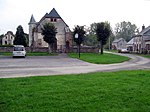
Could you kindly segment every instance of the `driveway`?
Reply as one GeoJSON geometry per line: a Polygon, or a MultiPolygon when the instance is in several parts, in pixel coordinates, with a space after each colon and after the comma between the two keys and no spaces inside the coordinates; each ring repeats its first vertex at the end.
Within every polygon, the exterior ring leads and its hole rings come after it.
{"type": "Polygon", "coordinates": [[[11,57],[0,57],[0,78],[22,77],[31,76],[36,76],[55,75],[71,74],[86,73],[92,72],[109,71],[128,70],[141,69],[150,69],[150,59],[147,59],[142,57],[129,54],[118,54],[120,55],[127,56],[131,58],[129,61],[117,64],[98,64],[100,65],[88,63],[77,59],[70,58],[64,54],[62,54],[58,56],[29,56],[25,58],[14,58],[14,59],[11,57]]]}

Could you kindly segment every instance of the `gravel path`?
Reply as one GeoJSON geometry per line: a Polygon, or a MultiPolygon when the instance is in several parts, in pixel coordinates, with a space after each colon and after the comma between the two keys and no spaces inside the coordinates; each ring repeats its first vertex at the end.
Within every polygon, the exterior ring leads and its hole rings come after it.
{"type": "MultiPolygon", "coordinates": [[[[5,57],[1,56],[0,59],[0,78],[9,78],[18,77],[37,76],[54,75],[73,74],[85,73],[94,72],[105,72],[110,71],[127,70],[146,69],[150,69],[150,59],[145,58],[138,56],[130,54],[119,54],[120,55],[126,56],[132,58],[129,61],[117,64],[93,64],[89,63],[76,59],[70,58],[66,55],[64,54],[62,54],[58,56],[29,56],[25,58],[17,58],[13,59],[12,57],[5,57]]],[[[112,53],[114,54],[118,54],[119,53],[112,53]]]]}

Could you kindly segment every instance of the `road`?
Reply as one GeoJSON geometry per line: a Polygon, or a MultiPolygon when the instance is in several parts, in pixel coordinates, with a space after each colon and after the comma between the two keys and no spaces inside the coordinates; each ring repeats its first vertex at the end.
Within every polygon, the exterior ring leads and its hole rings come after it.
{"type": "Polygon", "coordinates": [[[89,63],[76,59],[70,58],[65,55],[61,54],[63,55],[55,56],[29,56],[25,58],[18,58],[6,57],[0,56],[0,78],[8,78],[19,77],[36,76],[55,75],[72,74],[87,73],[92,72],[111,71],[126,70],[145,69],[150,69],[150,59],[145,58],[138,56],[130,54],[118,54],[120,55],[127,56],[131,58],[129,61],[117,64],[93,64],[89,63]]]}

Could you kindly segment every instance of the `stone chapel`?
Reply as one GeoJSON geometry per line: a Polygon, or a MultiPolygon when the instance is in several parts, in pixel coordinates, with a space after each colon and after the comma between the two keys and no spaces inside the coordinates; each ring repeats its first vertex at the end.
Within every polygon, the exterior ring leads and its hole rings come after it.
{"type": "Polygon", "coordinates": [[[40,47],[48,47],[48,45],[43,39],[43,37],[41,33],[42,32],[41,28],[42,28],[44,24],[49,22],[53,24],[57,28],[57,32],[56,36],[57,42],[55,44],[55,49],[59,50],[63,50],[64,51],[72,46],[72,37],[71,30],[70,30],[68,25],[65,22],[60,16],[55,9],[54,7],[50,12],[51,13],[47,13],[43,16],[39,22],[36,22],[33,15],[31,17],[29,24],[29,46],[40,47]]]}

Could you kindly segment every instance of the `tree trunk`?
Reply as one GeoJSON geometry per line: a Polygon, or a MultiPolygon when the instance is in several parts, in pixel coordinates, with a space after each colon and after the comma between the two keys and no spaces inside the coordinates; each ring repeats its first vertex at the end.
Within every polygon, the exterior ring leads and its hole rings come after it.
{"type": "Polygon", "coordinates": [[[101,54],[103,54],[103,48],[102,41],[100,41],[99,46],[100,46],[99,50],[101,51],[101,54]]]}
{"type": "Polygon", "coordinates": [[[101,40],[101,54],[103,54],[103,45],[101,40]]]}
{"type": "Polygon", "coordinates": [[[80,57],[80,43],[79,45],[79,59],[80,57]]]}
{"type": "Polygon", "coordinates": [[[52,44],[48,44],[48,51],[50,55],[52,52],[52,44]]]}

